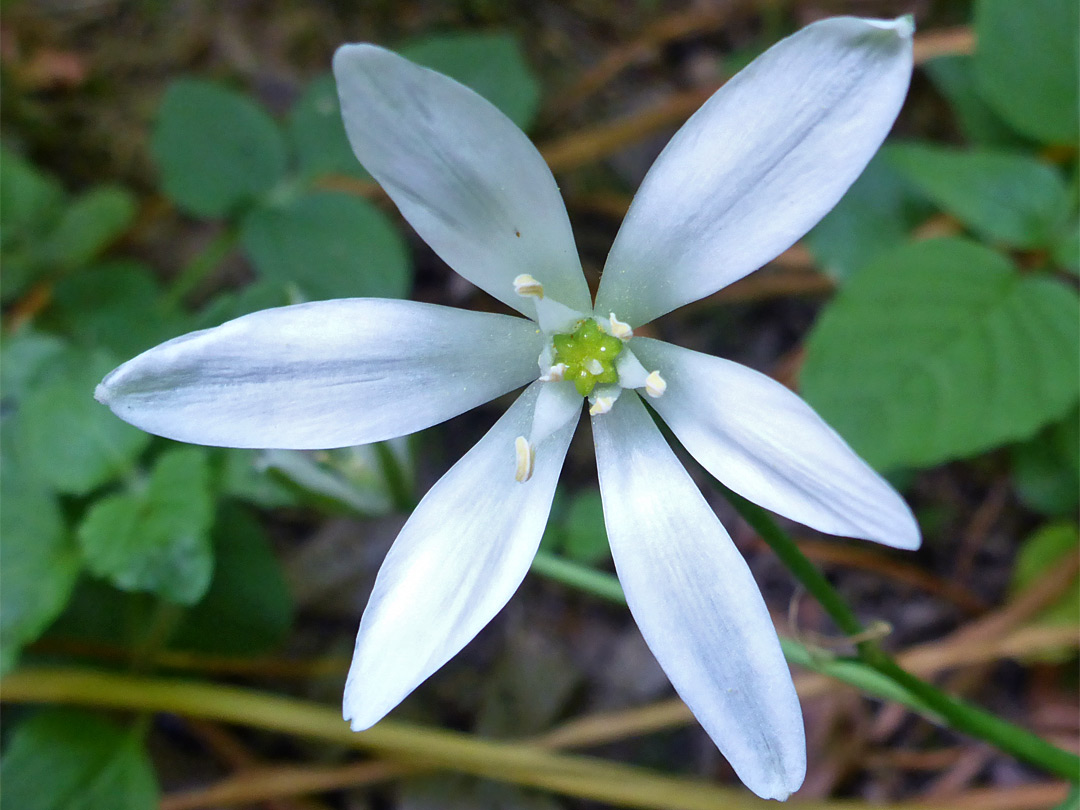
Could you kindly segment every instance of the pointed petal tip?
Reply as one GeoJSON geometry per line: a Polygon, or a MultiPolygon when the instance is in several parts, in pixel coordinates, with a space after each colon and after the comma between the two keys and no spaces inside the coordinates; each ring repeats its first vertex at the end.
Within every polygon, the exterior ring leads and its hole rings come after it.
{"type": "Polygon", "coordinates": [[[911,39],[915,31],[915,22],[914,15],[909,13],[900,16],[894,19],[863,19],[863,22],[875,28],[895,34],[899,39],[911,39]]]}

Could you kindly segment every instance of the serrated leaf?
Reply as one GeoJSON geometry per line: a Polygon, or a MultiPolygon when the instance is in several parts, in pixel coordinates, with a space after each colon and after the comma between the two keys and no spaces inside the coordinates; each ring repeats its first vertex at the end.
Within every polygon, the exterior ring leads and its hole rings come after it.
{"type": "Polygon", "coordinates": [[[16,449],[19,455],[36,475],[62,493],[84,495],[127,471],[149,441],[149,435],[121,421],[93,398],[94,389],[104,376],[117,365],[115,357],[100,350],[89,353],[80,351],[70,353],[46,381],[32,389],[21,402],[13,419],[16,449]]]}
{"type": "Polygon", "coordinates": [[[156,120],[151,146],[153,155],[161,171],[163,189],[185,212],[206,217],[222,217],[272,189],[283,177],[286,166],[286,153],[283,139],[277,125],[264,110],[248,97],[214,83],[191,79],[174,81],[167,89],[156,120]]]}
{"type": "Polygon", "coordinates": [[[1021,248],[1044,247],[1054,242],[1069,218],[1069,198],[1064,182],[1052,168],[1026,155],[985,149],[965,152],[943,147],[915,143],[892,146],[889,160],[916,186],[941,208],[957,217],[985,240],[1021,248]]]}
{"type": "Polygon", "coordinates": [[[1076,143],[1080,128],[1076,77],[1080,69],[1080,6],[1073,0],[1028,0],[1020,4],[1014,0],[980,0],[975,7],[974,27],[978,46],[974,57],[975,77],[983,97],[1016,130],[1045,143],[1076,143]]]}
{"type": "Polygon", "coordinates": [[[497,107],[520,128],[527,131],[534,121],[539,108],[540,86],[525,58],[517,39],[509,34],[462,32],[433,35],[407,44],[399,49],[401,55],[418,64],[449,76],[477,92],[497,107]]]}
{"type": "Polygon", "coordinates": [[[194,448],[183,448],[164,453],[155,465],[145,492],[113,494],[94,504],[78,529],[78,539],[88,569],[123,590],[152,592],[169,601],[180,604],[193,604],[201,598],[209,585],[213,570],[213,553],[210,537],[213,504],[205,451],[194,448]]]}
{"type": "Polygon", "coordinates": [[[353,152],[346,135],[342,119],[336,85],[333,75],[328,73],[311,81],[291,110],[288,122],[288,133],[297,158],[299,170],[304,177],[311,178],[331,174],[335,174],[370,180],[370,176],[363,168],[353,152]]]}
{"type": "Polygon", "coordinates": [[[186,319],[182,313],[168,303],[159,284],[149,269],[140,263],[131,261],[115,261],[80,270],[61,280],[54,287],[52,305],[46,314],[46,321],[54,330],[68,335],[81,345],[102,346],[119,357],[131,357],[157,344],[188,330],[186,319]]]}
{"type": "Polygon", "coordinates": [[[244,248],[262,277],[286,286],[295,286],[308,300],[353,297],[405,297],[412,282],[412,268],[404,241],[385,215],[368,201],[341,193],[319,192],[300,196],[278,207],[262,207],[251,212],[244,220],[241,237],[244,248]]]}
{"type": "MultiPolygon", "coordinates": [[[[1080,547],[1080,533],[1076,524],[1067,522],[1046,524],[1023,541],[1014,563],[1011,592],[1019,593],[1031,586],[1055,567],[1060,565],[1080,547]]],[[[1080,617],[1080,577],[1076,577],[1072,587],[1062,597],[1040,613],[1036,619],[1041,623],[1060,625],[1075,625],[1080,617]]]]}
{"type": "Polygon", "coordinates": [[[65,526],[59,503],[52,493],[23,473],[11,458],[6,458],[0,468],[0,549],[0,662],[0,673],[8,671],[15,662],[22,647],[38,638],[63,609],[71,595],[80,567],[78,552],[65,526]]]}
{"type": "Polygon", "coordinates": [[[890,147],[884,147],[870,162],[864,171],[833,210],[822,219],[806,236],[806,244],[816,260],[829,275],[836,279],[845,279],[884,252],[904,242],[910,230],[927,216],[931,209],[889,160],[890,147]]]}
{"type": "Polygon", "coordinates": [[[73,200],[63,213],[54,229],[50,235],[45,257],[48,262],[59,268],[69,269],[81,266],[89,262],[128,228],[136,212],[135,200],[128,190],[115,186],[100,186],[73,200]]]}
{"type": "Polygon", "coordinates": [[[252,655],[270,652],[284,641],[292,624],[293,612],[292,598],[280,564],[264,531],[256,520],[238,507],[226,507],[219,515],[213,530],[215,561],[213,579],[204,597],[186,613],[170,642],[170,648],[229,655],[252,655]]]}
{"type": "Polygon", "coordinates": [[[599,490],[590,490],[577,493],[572,500],[566,515],[565,532],[562,548],[563,553],[569,558],[588,565],[594,565],[607,559],[610,554],[599,490]]]}
{"type": "Polygon", "coordinates": [[[138,736],[92,714],[64,709],[50,709],[31,717],[16,729],[0,765],[0,780],[3,784],[0,805],[1,810],[157,810],[159,792],[153,768],[138,736]]]}
{"type": "Polygon", "coordinates": [[[950,103],[962,133],[973,143],[988,146],[1021,147],[1027,142],[998,115],[983,99],[976,85],[973,57],[963,54],[954,54],[935,58],[926,63],[923,68],[937,89],[950,103]]]}
{"type": "Polygon", "coordinates": [[[966,239],[946,238],[907,245],[887,254],[851,278],[820,318],[809,338],[801,378],[803,396],[871,463],[881,469],[928,466],[1029,437],[1042,426],[1060,418],[1075,405],[1080,387],[1076,359],[1080,346],[1076,293],[1053,279],[1020,275],[1005,257],[966,239]]]}
{"type": "Polygon", "coordinates": [[[1012,475],[1017,494],[1028,507],[1047,515],[1064,516],[1074,513],[1080,502],[1080,415],[1075,411],[1062,421],[1047,428],[1031,440],[1012,448],[1012,475]]]}

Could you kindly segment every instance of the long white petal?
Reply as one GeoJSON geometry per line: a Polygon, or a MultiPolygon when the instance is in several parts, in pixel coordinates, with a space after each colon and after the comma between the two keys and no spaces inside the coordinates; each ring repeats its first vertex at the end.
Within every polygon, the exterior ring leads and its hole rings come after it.
{"type": "Polygon", "coordinates": [[[755,270],[794,243],[837,203],[882,143],[904,101],[912,69],[912,25],[906,17],[893,22],[840,17],[818,22],[779,42],[720,88],[672,139],[649,172],[635,198],[607,260],[597,298],[597,312],[614,311],[634,327],[709,294],[755,270]]]}
{"type": "Polygon", "coordinates": [[[764,602],[749,569],[719,521],[661,435],[635,393],[624,392],[610,412],[592,419],[605,520],[614,561],[631,611],[645,639],[677,691],[749,789],[765,798],[783,799],[801,785],[805,774],[805,742],[800,706],[775,631],[764,602]]]}
{"type": "Polygon", "coordinates": [[[346,131],[357,157],[385,190],[420,236],[457,272],[512,307],[532,317],[533,305],[514,292],[513,278],[528,273],[544,286],[545,294],[576,310],[590,311],[591,299],[580,265],[565,208],[549,168],[526,136],[501,112],[476,93],[444,75],[420,67],[384,49],[368,44],[345,45],[336,52],[333,64],[346,131]]]}
{"type": "Polygon", "coordinates": [[[434,305],[383,299],[340,299],[265,310],[171,340],[145,352],[111,372],[98,387],[95,396],[126,421],[148,432],[185,442],[230,447],[322,449],[368,443],[404,435],[445,420],[528,382],[537,375],[536,359],[543,345],[534,323],[517,317],[472,312],[434,305]]]}
{"type": "Polygon", "coordinates": [[[633,349],[650,368],[659,368],[668,385],[665,395],[650,402],[690,453],[719,480],[739,494],[781,515],[830,534],[868,539],[898,548],[913,549],[920,545],[920,530],[910,509],[897,492],[856,454],[804,401],[775,380],[739,364],[650,339],[634,339],[633,349]]]}
{"type": "Polygon", "coordinates": [[[426,495],[403,528],[381,568],[361,622],[344,698],[344,715],[356,731],[373,725],[470,641],[508,601],[528,571],[546,525],[557,479],[578,418],[574,418],[538,446],[532,478],[522,484],[515,481],[514,439],[529,433],[540,382],[528,388],[497,424],[426,495]]]}

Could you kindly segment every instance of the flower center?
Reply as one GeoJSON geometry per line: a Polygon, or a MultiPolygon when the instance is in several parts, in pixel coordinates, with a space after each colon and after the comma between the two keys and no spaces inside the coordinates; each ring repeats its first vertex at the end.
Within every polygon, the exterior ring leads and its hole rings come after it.
{"type": "Polygon", "coordinates": [[[589,396],[597,384],[614,384],[620,380],[614,363],[623,348],[623,342],[618,338],[604,332],[594,319],[584,319],[574,332],[569,334],[557,334],[552,337],[553,353],[553,362],[565,364],[564,379],[573,382],[579,394],[589,396]]]}

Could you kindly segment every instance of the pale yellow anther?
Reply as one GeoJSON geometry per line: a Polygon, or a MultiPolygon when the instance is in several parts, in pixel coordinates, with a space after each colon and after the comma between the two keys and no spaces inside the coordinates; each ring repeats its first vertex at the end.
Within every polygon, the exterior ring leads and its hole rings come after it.
{"type": "Polygon", "coordinates": [[[532,476],[535,462],[535,449],[524,436],[520,436],[515,439],[516,466],[515,475],[516,482],[524,482],[529,480],[532,476]]]}
{"type": "Polygon", "coordinates": [[[612,409],[615,401],[615,397],[606,396],[602,396],[596,398],[589,410],[591,416],[606,414],[612,409]]]}
{"type": "Polygon", "coordinates": [[[589,358],[584,365],[585,369],[591,374],[596,375],[601,375],[604,371],[604,367],[597,358],[589,358]]]}
{"type": "Polygon", "coordinates": [[[661,376],[658,371],[653,370],[648,376],[645,383],[645,388],[647,395],[653,398],[658,398],[664,394],[667,388],[667,383],[661,376]]]}
{"type": "Polygon", "coordinates": [[[618,320],[613,312],[609,314],[610,329],[610,333],[621,340],[626,341],[633,337],[633,331],[628,323],[618,320]]]}
{"type": "Polygon", "coordinates": [[[539,299],[543,299],[544,295],[544,290],[543,285],[532,276],[528,274],[520,274],[513,281],[513,285],[516,293],[520,296],[525,297],[531,297],[539,299]]]}
{"type": "Polygon", "coordinates": [[[565,363],[558,363],[551,366],[547,373],[539,377],[539,381],[544,382],[556,382],[563,381],[568,367],[565,363]]]}

